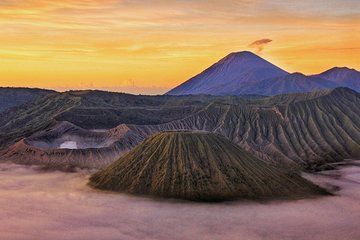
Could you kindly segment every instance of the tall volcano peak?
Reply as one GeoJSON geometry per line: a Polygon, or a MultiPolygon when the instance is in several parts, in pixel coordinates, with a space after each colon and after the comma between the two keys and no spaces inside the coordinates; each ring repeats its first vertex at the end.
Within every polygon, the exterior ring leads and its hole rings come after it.
{"type": "Polygon", "coordinates": [[[190,79],[167,93],[169,95],[205,94],[220,95],[225,95],[240,87],[244,83],[262,80],[269,78],[279,77],[287,75],[288,73],[264,59],[249,51],[243,51],[241,52],[235,52],[231,53],[201,73],[190,79]]]}

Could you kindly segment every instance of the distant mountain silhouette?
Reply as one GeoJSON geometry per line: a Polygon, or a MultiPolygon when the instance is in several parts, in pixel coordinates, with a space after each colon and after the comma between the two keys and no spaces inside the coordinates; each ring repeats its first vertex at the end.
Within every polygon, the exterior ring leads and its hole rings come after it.
{"type": "Polygon", "coordinates": [[[167,93],[169,95],[204,94],[221,95],[225,95],[242,85],[242,84],[265,79],[284,76],[288,74],[287,72],[256,55],[250,52],[245,51],[243,52],[236,52],[230,54],[201,73],[175,88],[167,93]]]}
{"type": "Polygon", "coordinates": [[[335,67],[333,68],[328,70],[320,74],[316,75],[315,76],[331,81],[343,87],[347,87],[357,91],[360,92],[360,72],[354,69],[352,69],[345,67],[335,67]]]}
{"type": "Polygon", "coordinates": [[[240,94],[249,94],[268,95],[268,96],[272,95],[292,93],[309,92],[324,89],[332,89],[340,86],[336,83],[316,76],[306,76],[301,73],[294,73],[281,77],[275,78],[262,80],[247,84],[239,89],[238,89],[231,93],[235,95],[240,94]]]}
{"type": "Polygon", "coordinates": [[[250,52],[245,51],[230,54],[209,68],[165,94],[170,95],[195,95],[199,94],[222,95],[273,95],[291,93],[309,92],[324,89],[331,89],[339,87],[347,87],[360,92],[360,73],[354,69],[336,67],[317,75],[307,76],[301,73],[294,73],[290,74],[258,56],[250,52]]]}

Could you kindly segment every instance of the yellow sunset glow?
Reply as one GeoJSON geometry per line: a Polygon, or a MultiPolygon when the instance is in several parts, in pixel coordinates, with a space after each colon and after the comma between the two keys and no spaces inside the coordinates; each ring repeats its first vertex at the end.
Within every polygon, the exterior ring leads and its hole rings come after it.
{"type": "Polygon", "coordinates": [[[77,89],[101,89],[151,94],[164,92],[200,72],[213,63],[231,52],[247,50],[257,51],[253,48],[249,48],[249,44],[259,39],[272,39],[264,47],[261,56],[289,72],[299,71],[308,74],[315,74],[336,66],[346,66],[360,70],[360,3],[356,0],[325,0],[315,1],[305,0],[300,3],[289,1],[242,0],[238,1],[232,0],[217,1],[211,0],[176,1],[156,0],[152,1],[132,0],[64,0],[60,1],[50,0],[5,0],[0,2],[0,86],[19,86],[49,88],[58,90],[77,89]]]}

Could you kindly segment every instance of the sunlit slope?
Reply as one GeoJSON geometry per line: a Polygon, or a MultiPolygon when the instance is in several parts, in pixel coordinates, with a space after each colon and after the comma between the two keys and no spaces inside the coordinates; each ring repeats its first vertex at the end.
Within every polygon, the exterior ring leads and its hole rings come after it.
{"type": "Polygon", "coordinates": [[[314,194],[325,193],[320,188],[301,178],[298,174],[272,167],[242,149],[225,138],[206,133],[178,132],[158,133],[146,140],[110,166],[92,176],[89,183],[96,188],[138,194],[151,195],[163,197],[205,201],[224,200],[236,198],[245,198],[249,199],[283,197],[302,197],[314,194]]]}

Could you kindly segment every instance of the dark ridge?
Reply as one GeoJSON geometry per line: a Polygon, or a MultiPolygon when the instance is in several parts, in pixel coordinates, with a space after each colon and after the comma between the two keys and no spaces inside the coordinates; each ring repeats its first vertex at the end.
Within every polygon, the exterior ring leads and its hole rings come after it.
{"type": "Polygon", "coordinates": [[[26,88],[4,87],[0,87],[0,113],[8,110],[12,108],[20,106],[27,103],[36,98],[42,96],[49,94],[53,94],[56,93],[55,91],[43,89],[35,88],[26,88]]]}

